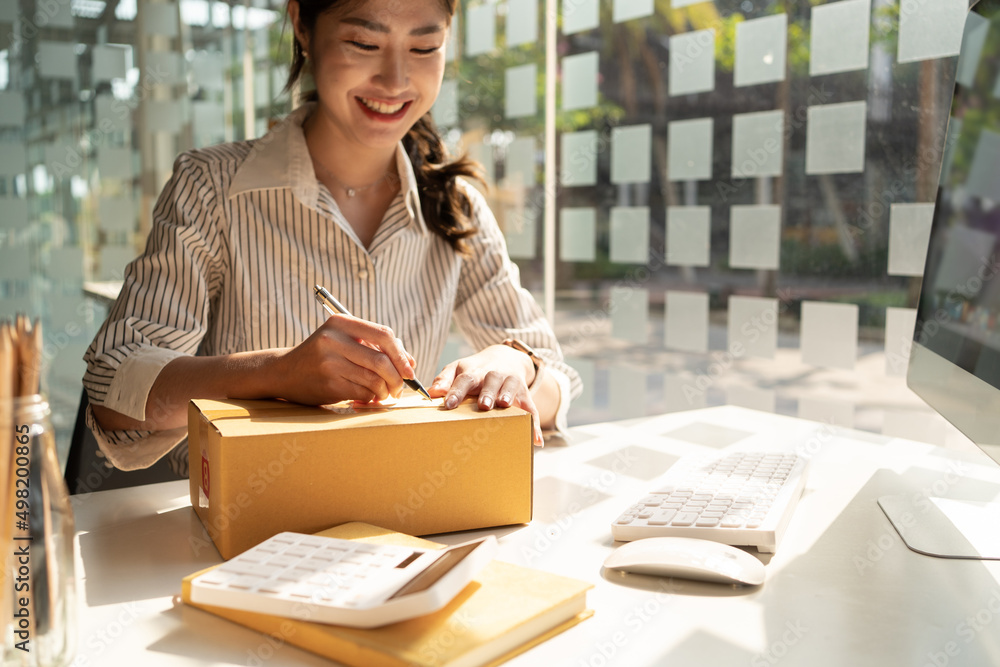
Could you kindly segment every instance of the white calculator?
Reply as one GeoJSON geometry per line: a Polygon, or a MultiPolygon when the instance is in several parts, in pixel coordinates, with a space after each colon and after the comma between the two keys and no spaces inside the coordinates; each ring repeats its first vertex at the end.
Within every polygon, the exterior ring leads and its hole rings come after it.
{"type": "Polygon", "coordinates": [[[317,622],[363,628],[377,627],[434,612],[449,603],[495,555],[498,544],[493,536],[441,549],[425,549],[367,543],[336,538],[283,532],[191,580],[191,598],[193,602],[317,622]]]}

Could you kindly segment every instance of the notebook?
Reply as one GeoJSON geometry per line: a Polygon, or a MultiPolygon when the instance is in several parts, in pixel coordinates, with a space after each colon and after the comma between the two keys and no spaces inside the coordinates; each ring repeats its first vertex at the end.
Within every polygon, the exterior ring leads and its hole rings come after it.
{"type": "MultiPolygon", "coordinates": [[[[491,561],[469,586],[442,610],[429,615],[374,629],[355,629],[192,603],[190,580],[202,572],[184,578],[181,598],[188,604],[262,632],[279,636],[289,643],[348,665],[363,667],[473,667],[497,665],[590,617],[594,613],[586,608],[586,593],[593,585],[582,581],[499,561],[491,561]]],[[[356,522],[329,529],[318,534],[341,538],[425,548],[440,548],[436,543],[356,522]]]]}

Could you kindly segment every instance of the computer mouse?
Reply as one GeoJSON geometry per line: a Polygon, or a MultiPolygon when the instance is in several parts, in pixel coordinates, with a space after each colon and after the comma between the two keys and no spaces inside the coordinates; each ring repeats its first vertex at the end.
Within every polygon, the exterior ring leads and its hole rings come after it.
{"type": "Polygon", "coordinates": [[[691,579],[732,584],[759,585],[765,581],[765,569],[762,562],[747,552],[732,546],[707,540],[678,537],[652,537],[628,542],[617,548],[604,562],[604,566],[609,569],[642,574],[691,579]]]}

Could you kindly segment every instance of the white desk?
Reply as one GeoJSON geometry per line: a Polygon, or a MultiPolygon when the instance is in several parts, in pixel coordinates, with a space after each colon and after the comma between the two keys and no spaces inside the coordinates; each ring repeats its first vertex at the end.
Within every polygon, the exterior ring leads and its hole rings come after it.
{"type": "MultiPolygon", "coordinates": [[[[499,529],[502,559],[594,582],[588,600],[595,616],[508,664],[582,667],[663,665],[708,667],[722,665],[896,666],[1000,664],[1000,563],[934,559],[907,550],[875,502],[879,495],[909,492],[987,499],[1000,495],[1000,470],[987,461],[927,445],[726,406],[633,421],[576,427],[573,445],[549,445],[536,453],[535,520],[529,525],[499,529]],[[601,562],[613,550],[609,525],[623,507],[646,491],[650,479],[684,454],[727,448],[795,448],[813,458],[806,490],[784,540],[774,556],[760,555],[767,565],[767,583],[750,589],[634,575],[602,576],[601,562]]],[[[181,577],[221,560],[212,547],[204,548],[205,533],[189,505],[185,482],[76,496],[81,608],[79,666],[330,665],[328,661],[185,605],[178,600],[181,577]]],[[[466,533],[437,538],[446,543],[470,538],[466,533]]]]}

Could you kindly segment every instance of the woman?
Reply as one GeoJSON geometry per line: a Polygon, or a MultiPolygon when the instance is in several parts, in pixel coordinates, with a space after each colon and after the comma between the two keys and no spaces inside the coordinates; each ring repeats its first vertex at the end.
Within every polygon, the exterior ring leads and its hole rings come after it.
{"type": "Polygon", "coordinates": [[[563,362],[555,337],[530,295],[519,286],[517,269],[507,258],[503,238],[481,195],[460,177],[475,175],[474,164],[463,159],[445,164],[445,151],[428,115],[442,83],[446,42],[457,0],[289,0],[288,15],[296,39],[288,89],[309,69],[317,87],[311,98],[263,138],[181,154],[157,204],[145,253],[127,267],[122,294],[87,353],[85,383],[92,405],[87,419],[110,462],[124,469],[150,466],[185,436],[186,405],[193,398],[281,398],[307,404],[378,400],[397,395],[419,367],[426,383],[441,352],[453,315],[477,353],[445,366],[427,390],[451,409],[468,396],[477,396],[480,410],[517,405],[533,414],[535,444],[542,444],[541,427],[557,426],[579,386],[579,376],[563,362]],[[325,285],[355,316],[324,316],[312,293],[314,284],[325,285]]]}

